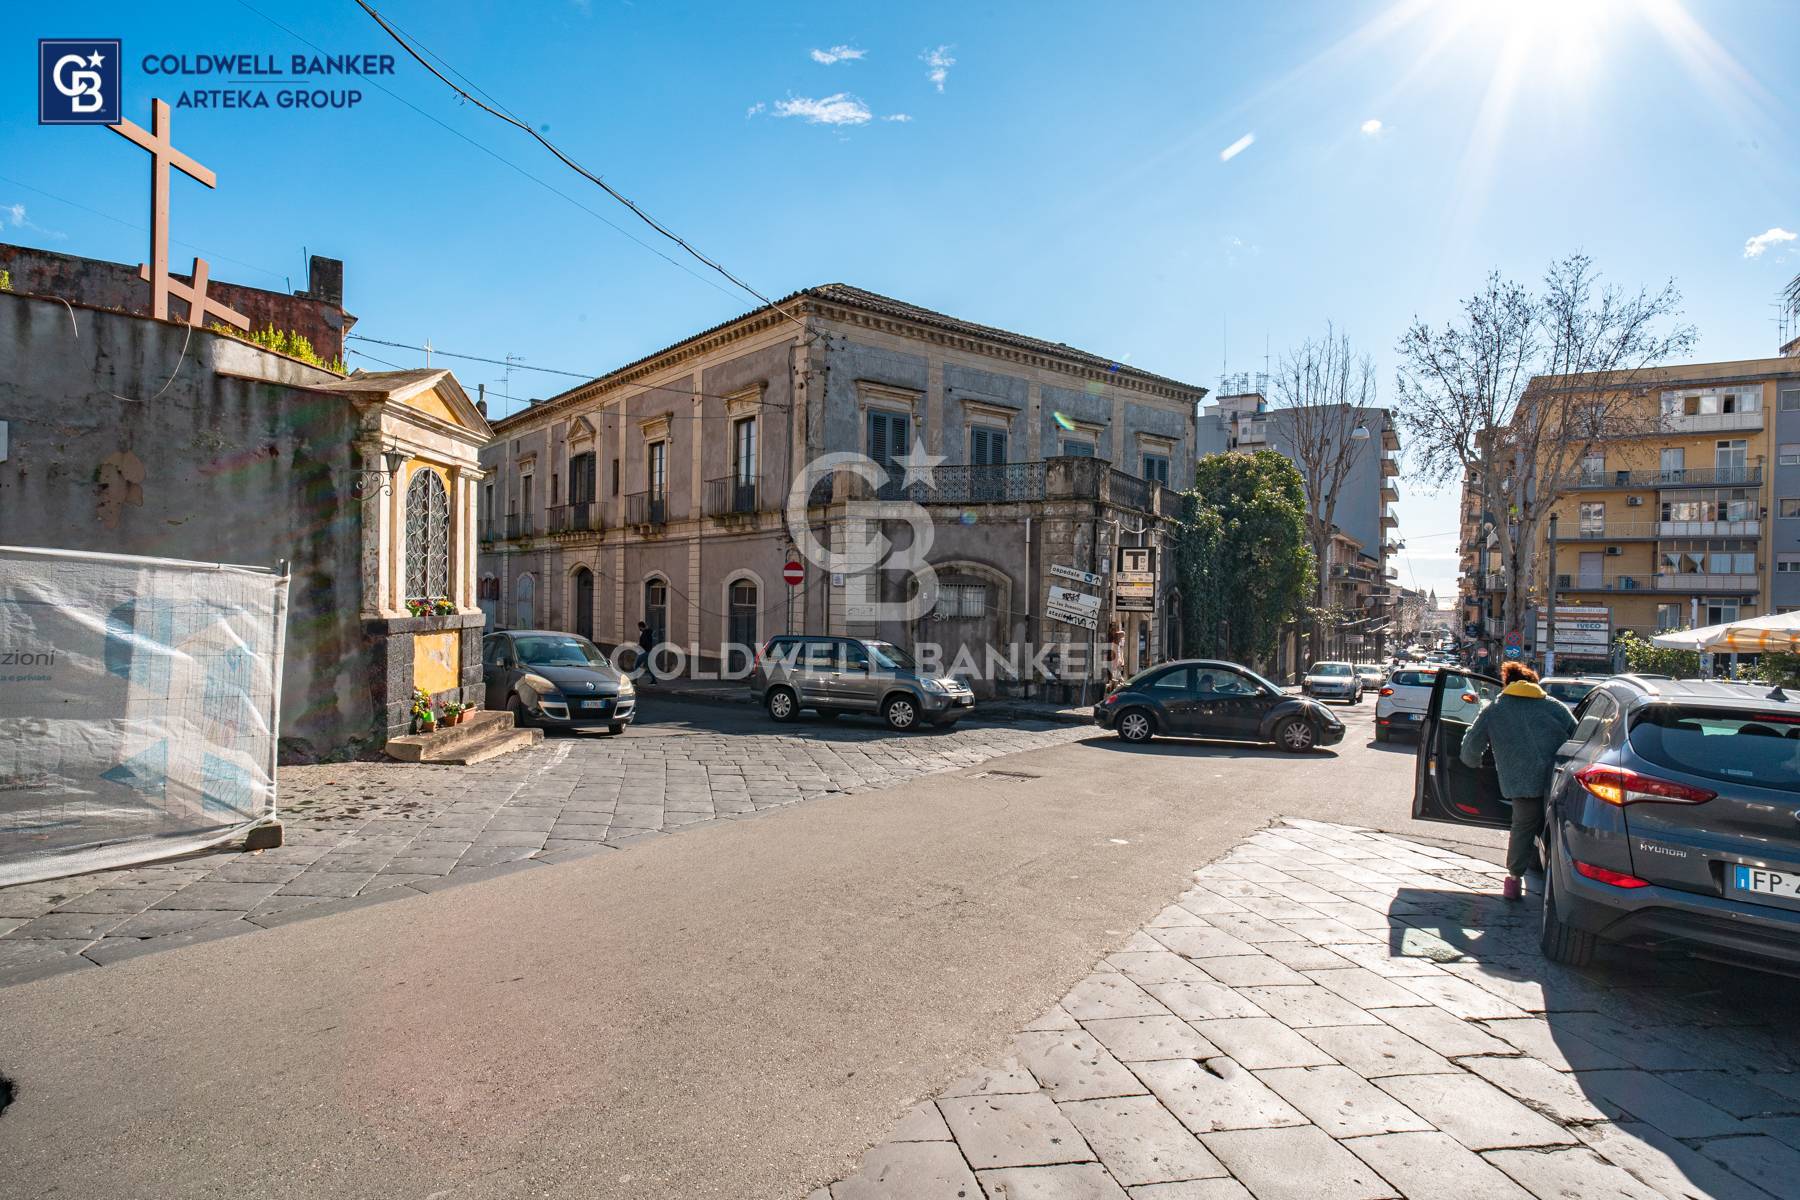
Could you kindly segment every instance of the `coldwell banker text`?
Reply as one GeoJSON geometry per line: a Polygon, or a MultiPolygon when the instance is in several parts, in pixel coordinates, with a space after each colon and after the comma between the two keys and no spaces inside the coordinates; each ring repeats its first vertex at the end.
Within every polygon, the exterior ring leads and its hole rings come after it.
{"type": "Polygon", "coordinates": [[[175,108],[212,109],[345,109],[355,107],[364,98],[361,90],[352,87],[308,86],[352,78],[394,75],[395,57],[387,54],[336,54],[279,56],[271,54],[244,53],[238,54],[150,54],[141,59],[141,69],[148,75],[214,79],[227,86],[185,88],[175,100],[175,108]]]}

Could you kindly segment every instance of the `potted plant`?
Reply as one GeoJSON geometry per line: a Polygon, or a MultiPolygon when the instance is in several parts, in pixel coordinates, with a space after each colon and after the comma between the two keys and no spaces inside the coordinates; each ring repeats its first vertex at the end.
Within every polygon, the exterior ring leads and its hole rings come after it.
{"type": "Polygon", "coordinates": [[[433,605],[431,601],[423,599],[408,599],[405,603],[410,614],[415,617],[423,617],[431,615],[433,611],[433,605]]]}
{"type": "Polygon", "coordinates": [[[436,715],[432,707],[430,695],[422,689],[414,689],[411,711],[418,733],[433,733],[436,728],[436,715]]]}
{"type": "Polygon", "coordinates": [[[432,602],[431,611],[437,615],[453,615],[456,611],[456,607],[453,601],[447,597],[440,597],[432,602]]]}
{"type": "Polygon", "coordinates": [[[459,725],[463,722],[466,711],[466,706],[456,700],[447,700],[439,707],[446,725],[453,726],[459,725]]]}

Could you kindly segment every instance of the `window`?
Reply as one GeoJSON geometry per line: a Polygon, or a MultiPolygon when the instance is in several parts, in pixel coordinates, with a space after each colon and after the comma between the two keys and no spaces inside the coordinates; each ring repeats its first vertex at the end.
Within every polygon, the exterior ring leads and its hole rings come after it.
{"type": "Polygon", "coordinates": [[[728,641],[735,646],[752,647],[756,645],[759,609],[758,590],[756,584],[749,580],[740,580],[731,584],[728,595],[728,641]]]}
{"type": "Polygon", "coordinates": [[[519,511],[528,522],[533,511],[534,505],[534,490],[535,478],[533,473],[527,472],[520,476],[519,503],[519,511]]]}
{"type": "Polygon", "coordinates": [[[611,460],[610,481],[610,494],[615,497],[619,496],[621,489],[621,463],[619,457],[615,457],[611,460]]]}
{"type": "Polygon", "coordinates": [[[1685,465],[1685,449],[1678,447],[1662,449],[1660,453],[1660,473],[1666,481],[1681,481],[1685,465]]]}
{"type": "Polygon", "coordinates": [[[646,446],[647,490],[652,499],[661,500],[666,496],[667,480],[666,474],[667,458],[667,441],[655,441],[646,446]]]}
{"type": "Polygon", "coordinates": [[[1783,443],[1778,445],[1777,456],[1778,464],[1785,466],[1800,466],[1800,442],[1794,443],[1783,443]]]}
{"type": "Polygon", "coordinates": [[[1739,620],[1740,604],[1736,598],[1708,598],[1701,601],[1699,606],[1704,618],[1701,623],[1705,625],[1713,625],[1739,620]]]}
{"type": "Polygon", "coordinates": [[[1604,482],[1605,470],[1605,458],[1603,453],[1597,452],[1592,452],[1583,457],[1580,470],[1582,484],[1598,484],[1604,482]]]}
{"type": "Polygon", "coordinates": [[[406,599],[436,599],[448,596],[450,590],[449,511],[447,493],[439,474],[428,467],[415,470],[407,490],[406,507],[406,599]]]}
{"type": "Polygon", "coordinates": [[[1193,667],[1179,667],[1166,671],[1147,682],[1142,689],[1152,695],[1170,698],[1191,694],[1194,690],[1193,677],[1193,667]]]}
{"type": "Polygon", "coordinates": [[[1167,456],[1146,454],[1143,458],[1142,463],[1143,468],[1142,473],[1144,479],[1167,487],[1169,482],[1169,470],[1170,464],[1167,456]]]}
{"type": "Polygon", "coordinates": [[[1777,517],[1787,519],[1800,518],[1800,497],[1785,497],[1778,499],[1777,517]]]}
{"type": "Polygon", "coordinates": [[[884,469],[891,471],[893,459],[908,450],[910,419],[909,415],[876,410],[868,412],[867,431],[867,455],[884,469]]]}
{"type": "Polygon", "coordinates": [[[588,504],[596,499],[596,457],[594,453],[588,452],[572,456],[569,461],[569,503],[574,504],[588,504]]]}
{"type": "Polygon", "coordinates": [[[1800,411],[1800,388],[1790,387],[1780,390],[1778,404],[1780,411],[1787,412],[1800,411]]]}
{"type": "Polygon", "coordinates": [[[987,610],[987,584],[941,584],[933,615],[941,619],[967,619],[984,617],[987,610]]]}
{"type": "Polygon", "coordinates": [[[1659,603],[1656,608],[1655,627],[1657,634],[1681,629],[1686,622],[1685,607],[1679,603],[1659,603]]]}
{"type": "Polygon", "coordinates": [[[1800,554],[1786,553],[1780,553],[1776,557],[1774,570],[1778,573],[1800,574],[1800,554]]]}
{"type": "Polygon", "coordinates": [[[970,428],[970,440],[971,464],[979,466],[1001,465],[1007,462],[1007,432],[1003,429],[980,426],[970,428]]]}
{"type": "Polygon", "coordinates": [[[1582,535],[1600,535],[1604,533],[1605,523],[1605,502],[1582,502],[1580,506],[1579,519],[1579,530],[1582,535]]]}
{"type": "Polygon", "coordinates": [[[1743,439],[1719,440],[1715,444],[1715,466],[1719,473],[1719,482],[1725,482],[1731,479],[1741,481],[1747,460],[1747,440],[1743,439]]]}
{"type": "Polygon", "coordinates": [[[1096,457],[1096,446],[1092,441],[1084,439],[1064,439],[1061,444],[1061,452],[1062,456],[1083,457],[1096,457]]]}
{"type": "Polygon", "coordinates": [[[757,476],[757,422],[755,416],[736,420],[733,424],[732,477],[738,485],[747,485],[755,483],[757,476]]]}
{"type": "Polygon", "coordinates": [[[550,482],[549,505],[554,506],[559,505],[560,483],[560,477],[558,473],[553,472],[550,477],[550,482]]]}

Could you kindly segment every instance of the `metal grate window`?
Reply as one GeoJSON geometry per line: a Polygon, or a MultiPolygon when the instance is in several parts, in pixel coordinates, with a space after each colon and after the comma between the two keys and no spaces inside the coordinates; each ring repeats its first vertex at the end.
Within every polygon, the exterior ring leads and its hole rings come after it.
{"type": "Polygon", "coordinates": [[[430,600],[448,596],[450,590],[449,569],[449,510],[447,492],[437,472],[426,467],[416,471],[408,487],[406,506],[406,599],[430,600]]]}
{"type": "Polygon", "coordinates": [[[987,584],[946,584],[940,586],[934,613],[939,619],[978,618],[986,616],[987,604],[987,584]]]}

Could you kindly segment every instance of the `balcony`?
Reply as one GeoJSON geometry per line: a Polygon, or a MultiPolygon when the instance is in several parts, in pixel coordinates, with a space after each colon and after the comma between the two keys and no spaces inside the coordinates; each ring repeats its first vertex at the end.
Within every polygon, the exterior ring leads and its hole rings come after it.
{"type": "Polygon", "coordinates": [[[635,527],[660,527],[666,524],[668,517],[668,500],[666,494],[646,492],[631,493],[624,497],[626,524],[635,527]]]}
{"type": "Polygon", "coordinates": [[[1399,524],[1399,518],[1393,511],[1384,507],[1381,516],[1381,525],[1383,529],[1397,528],[1399,524]]]}
{"type": "Polygon", "coordinates": [[[1567,478],[1564,487],[1576,490],[1600,490],[1724,486],[1761,486],[1763,468],[1758,464],[1743,467],[1679,468],[1666,470],[1583,472],[1567,478]]]}
{"type": "Polygon", "coordinates": [[[1151,482],[1114,469],[1108,473],[1104,482],[1102,499],[1106,499],[1118,505],[1146,512],[1152,511],[1152,487],[1151,482]]]}
{"type": "Polygon", "coordinates": [[[1725,536],[1752,537],[1760,535],[1760,521],[1755,519],[1728,520],[1658,521],[1657,526],[1658,535],[1662,537],[1702,537],[1725,536]]]}
{"type": "Polygon", "coordinates": [[[595,501],[583,501],[550,507],[547,511],[547,532],[552,536],[568,536],[582,533],[599,532],[603,527],[601,505],[595,501]]]}
{"type": "Polygon", "coordinates": [[[1694,593],[1755,593],[1758,589],[1758,576],[1754,574],[1728,574],[1671,573],[1657,574],[1584,576],[1557,575],[1558,592],[1582,594],[1608,592],[1631,592],[1648,591],[1694,593]]]}
{"type": "Polygon", "coordinates": [[[1729,574],[1669,573],[1655,576],[1657,590],[1706,593],[1753,593],[1759,591],[1759,576],[1755,574],[1729,574]]]}
{"type": "Polygon", "coordinates": [[[1335,579],[1345,579],[1364,582],[1371,582],[1376,578],[1374,569],[1353,564],[1339,563],[1332,563],[1330,569],[1330,576],[1335,579]]]}
{"type": "Polygon", "coordinates": [[[1396,486],[1392,483],[1384,479],[1381,486],[1380,493],[1381,498],[1384,503],[1397,503],[1400,499],[1400,495],[1396,486]]]}
{"type": "Polygon", "coordinates": [[[1047,499],[1099,501],[1168,517],[1178,516],[1184,502],[1183,494],[1164,485],[1113,469],[1106,460],[1083,456],[1066,456],[1042,461],[1025,463],[944,465],[933,468],[933,484],[907,483],[897,468],[878,489],[853,472],[841,471],[815,481],[809,496],[809,505],[829,505],[835,502],[879,500],[906,501],[928,506],[1034,502],[1047,499]]]}
{"type": "Polygon", "coordinates": [[[505,536],[507,540],[518,540],[535,536],[536,526],[535,515],[530,513],[508,513],[505,519],[505,536]]]}
{"type": "Polygon", "coordinates": [[[1401,472],[1399,454],[1392,452],[1384,452],[1380,458],[1380,473],[1385,478],[1398,476],[1401,472]]]}
{"type": "Polygon", "coordinates": [[[1664,535],[1660,527],[1662,523],[1654,521],[1612,521],[1598,525],[1558,522],[1556,540],[1560,542],[1575,541],[1614,541],[1651,540],[1664,535]]]}
{"type": "Polygon", "coordinates": [[[734,475],[705,481],[705,514],[715,518],[745,517],[753,514],[759,510],[759,485],[756,479],[743,480],[734,475]]]}
{"type": "Polygon", "coordinates": [[[1759,410],[1751,412],[1664,415],[1658,432],[1680,434],[1695,434],[1734,431],[1750,431],[1763,429],[1763,412],[1759,410]]]}

